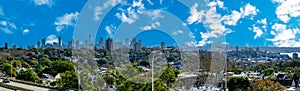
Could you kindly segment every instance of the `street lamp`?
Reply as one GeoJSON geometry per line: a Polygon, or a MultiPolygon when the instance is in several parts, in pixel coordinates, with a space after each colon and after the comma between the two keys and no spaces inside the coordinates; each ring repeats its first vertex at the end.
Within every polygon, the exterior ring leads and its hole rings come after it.
{"type": "Polygon", "coordinates": [[[153,67],[154,65],[154,61],[155,59],[154,58],[156,53],[160,51],[154,50],[156,51],[152,51],[153,56],[152,57],[151,67],[152,73],[152,91],[154,91],[154,71],[153,67]]]}

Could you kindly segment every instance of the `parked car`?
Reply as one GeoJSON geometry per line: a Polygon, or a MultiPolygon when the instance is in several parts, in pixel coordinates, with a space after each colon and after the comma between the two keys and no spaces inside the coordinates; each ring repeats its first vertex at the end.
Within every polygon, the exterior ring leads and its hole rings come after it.
{"type": "Polygon", "coordinates": [[[11,81],[7,78],[4,78],[3,81],[3,83],[9,83],[11,81]]]}

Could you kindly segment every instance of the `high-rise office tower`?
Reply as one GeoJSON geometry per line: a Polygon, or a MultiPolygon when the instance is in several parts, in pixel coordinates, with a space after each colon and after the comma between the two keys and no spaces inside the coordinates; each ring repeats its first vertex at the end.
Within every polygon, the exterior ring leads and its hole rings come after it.
{"type": "Polygon", "coordinates": [[[8,49],[8,43],[6,41],[5,44],[4,49],[8,49]]]}
{"type": "Polygon", "coordinates": [[[79,48],[80,46],[79,40],[76,40],[75,43],[76,48],[79,48]]]}
{"type": "Polygon", "coordinates": [[[164,50],[165,48],[165,42],[161,42],[161,50],[164,50]]]}
{"type": "Polygon", "coordinates": [[[43,38],[42,41],[42,48],[45,48],[46,42],[45,38],[43,38]]]}
{"type": "Polygon", "coordinates": [[[99,43],[99,48],[102,49],[103,49],[103,48],[104,42],[103,44],[104,40],[103,42],[103,37],[101,37],[99,43]]]}
{"type": "Polygon", "coordinates": [[[84,48],[88,48],[89,45],[88,40],[85,40],[84,44],[84,48]]]}
{"type": "Polygon", "coordinates": [[[105,46],[106,50],[107,50],[111,51],[113,44],[113,40],[109,38],[107,38],[106,41],[105,46]]]}
{"type": "Polygon", "coordinates": [[[41,48],[41,44],[40,41],[37,41],[37,48],[41,48]]]}
{"type": "Polygon", "coordinates": [[[61,47],[62,44],[62,40],[60,35],[58,38],[58,47],[61,47]]]}
{"type": "Polygon", "coordinates": [[[128,39],[127,37],[125,40],[125,44],[123,45],[128,46],[129,46],[128,39]]]}

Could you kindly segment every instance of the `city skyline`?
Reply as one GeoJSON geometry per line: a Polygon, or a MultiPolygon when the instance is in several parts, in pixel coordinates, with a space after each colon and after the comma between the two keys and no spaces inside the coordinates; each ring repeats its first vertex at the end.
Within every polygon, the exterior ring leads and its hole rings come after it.
{"type": "MultiPolygon", "coordinates": [[[[226,35],[226,44],[233,46],[265,46],[288,47],[300,47],[299,34],[299,28],[297,22],[293,19],[299,19],[298,12],[293,10],[283,11],[279,8],[284,7],[286,2],[274,0],[270,0],[258,2],[252,1],[227,1],[229,0],[222,1],[219,0],[215,1],[210,1],[206,3],[209,9],[217,11],[211,14],[220,15],[221,25],[219,26],[225,28],[222,33],[226,35]],[[237,17],[234,19],[231,17],[237,17]],[[242,38],[243,41],[239,40],[242,38]]],[[[67,1],[58,1],[52,0],[42,3],[31,1],[24,1],[13,0],[9,1],[0,1],[0,35],[2,38],[0,41],[0,46],[4,46],[4,43],[14,44],[24,46],[35,44],[36,41],[46,38],[45,42],[49,43],[53,43],[53,40],[58,38],[58,36],[62,36],[63,43],[67,43],[72,38],[77,19],[80,18],[80,11],[88,0],[75,0],[77,4],[61,7],[70,2],[67,1]],[[16,5],[20,7],[11,7],[8,5],[16,5]]],[[[209,38],[212,38],[200,22],[196,18],[192,18],[193,14],[197,14],[204,16],[200,11],[201,9],[193,4],[192,5],[181,10],[181,11],[187,13],[175,14],[183,21],[178,25],[178,29],[159,21],[151,23],[147,25],[135,26],[135,29],[127,28],[122,30],[130,30],[134,31],[138,29],[143,31],[168,27],[173,30],[162,30],[165,31],[169,31],[167,35],[174,36],[179,36],[186,34],[196,40],[189,43],[196,45],[209,45],[209,38]],[[183,27],[187,27],[192,31],[187,33],[183,27]],[[193,13],[189,10],[194,8],[197,10],[193,13]]],[[[113,20],[110,22],[104,22],[105,24],[100,25],[97,33],[91,37],[98,39],[96,41],[101,37],[107,38],[108,37],[112,38],[116,32],[123,29],[117,29],[117,24],[123,21],[129,25],[136,25],[137,20],[133,19],[132,23],[128,21],[127,22],[123,20],[115,14],[107,14],[112,17],[106,17],[105,20],[113,20]]],[[[163,11],[172,12],[173,7],[163,8],[163,6],[170,3],[179,4],[179,2],[162,0],[162,3],[150,0],[145,1],[133,0],[134,2],[139,4],[141,6],[134,6],[138,9],[153,9],[147,6],[152,4],[160,8],[156,9],[157,15],[164,16],[163,11]]],[[[93,9],[95,16],[91,17],[91,23],[98,19],[96,7],[101,7],[101,5],[93,7],[93,9]]],[[[120,11],[117,8],[112,10],[113,11],[120,15],[128,11],[120,11]]],[[[144,37],[152,37],[157,34],[154,33],[144,37]]],[[[126,18],[131,19],[129,15],[125,14],[126,18]]],[[[131,33],[121,32],[126,35],[131,33]]],[[[299,4],[299,2],[295,2],[295,6],[299,4]]],[[[162,17],[154,17],[154,19],[160,18],[162,17]]],[[[166,19],[169,17],[165,17],[161,19],[166,19]]],[[[126,7],[122,8],[125,10],[126,7]]]]}

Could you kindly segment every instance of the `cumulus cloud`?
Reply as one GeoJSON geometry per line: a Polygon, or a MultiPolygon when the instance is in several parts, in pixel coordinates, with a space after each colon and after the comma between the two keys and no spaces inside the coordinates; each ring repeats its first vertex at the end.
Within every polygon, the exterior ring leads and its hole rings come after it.
{"type": "Polygon", "coordinates": [[[142,30],[150,30],[156,28],[160,26],[160,22],[155,22],[150,25],[148,26],[141,27],[142,30]]]}
{"type": "Polygon", "coordinates": [[[262,36],[263,34],[263,32],[261,28],[254,26],[253,27],[253,32],[255,32],[256,33],[254,37],[254,39],[258,39],[257,38],[262,36]]]}
{"type": "Polygon", "coordinates": [[[117,28],[115,26],[111,25],[110,26],[106,26],[105,29],[109,36],[110,37],[114,36],[113,35],[113,33],[117,28]]]}
{"type": "Polygon", "coordinates": [[[197,10],[198,6],[198,4],[194,4],[190,9],[190,14],[192,14],[188,17],[187,22],[189,24],[193,24],[203,22],[207,27],[210,31],[209,31],[206,33],[200,32],[200,34],[202,38],[203,39],[199,41],[197,45],[200,46],[202,46],[208,43],[210,43],[207,38],[218,37],[222,35],[225,35],[232,32],[233,31],[227,28],[222,24],[220,20],[221,16],[221,15],[216,12],[216,7],[224,7],[223,5],[219,5],[224,3],[220,3],[220,2],[219,0],[219,4],[217,4],[218,2],[212,2],[208,3],[209,8],[210,7],[207,11],[201,10],[197,10]]]}
{"type": "Polygon", "coordinates": [[[53,44],[54,43],[58,43],[58,39],[56,35],[53,34],[49,35],[46,39],[46,43],[53,44]]]}
{"type": "Polygon", "coordinates": [[[163,18],[165,17],[161,14],[162,10],[158,9],[154,9],[156,10],[150,10],[145,12],[145,14],[149,16],[149,17],[153,17],[150,19],[154,20],[158,18],[163,18]]]}
{"type": "Polygon", "coordinates": [[[222,20],[224,24],[229,25],[236,25],[238,21],[242,18],[244,18],[248,16],[252,16],[251,20],[252,18],[253,20],[253,16],[258,14],[256,13],[260,11],[256,8],[257,7],[251,5],[251,4],[248,3],[245,7],[241,8],[240,7],[240,11],[234,10],[232,11],[230,15],[226,15],[222,17],[222,20]]]}
{"type": "Polygon", "coordinates": [[[186,42],[186,45],[189,46],[197,46],[197,45],[196,41],[189,41],[191,42],[186,42]]]}
{"type": "Polygon", "coordinates": [[[201,23],[203,18],[205,14],[205,11],[203,10],[198,10],[200,11],[197,10],[198,4],[194,4],[190,9],[190,14],[191,14],[188,18],[187,20],[188,24],[199,23],[201,23]]]}
{"type": "Polygon", "coordinates": [[[273,36],[274,34],[274,38],[268,39],[266,40],[273,42],[273,43],[275,46],[284,47],[300,47],[300,45],[297,44],[300,44],[299,38],[298,40],[295,35],[300,34],[300,30],[297,28],[290,29],[284,24],[275,23],[272,27],[273,31],[272,29],[271,33],[273,36]]]}
{"type": "Polygon", "coordinates": [[[25,34],[29,32],[29,29],[24,29],[23,32],[23,34],[25,34]]]}
{"type": "Polygon", "coordinates": [[[104,3],[102,4],[104,5],[95,7],[94,12],[94,20],[100,20],[102,13],[103,15],[103,10],[107,9],[109,7],[113,7],[119,3],[123,2],[121,1],[123,0],[108,0],[104,3]]]}
{"type": "Polygon", "coordinates": [[[119,19],[123,21],[121,22],[127,22],[125,23],[132,24],[134,22],[136,22],[134,21],[138,18],[136,14],[131,15],[129,16],[125,15],[125,12],[120,13],[122,14],[118,13],[116,15],[118,19],[119,17],[119,19]]]}
{"type": "Polygon", "coordinates": [[[285,23],[288,23],[289,22],[291,18],[295,17],[299,17],[300,15],[300,1],[298,0],[272,0],[272,2],[277,3],[279,3],[279,5],[276,9],[276,13],[277,17],[278,18],[285,23]]]}
{"type": "Polygon", "coordinates": [[[74,27],[77,21],[79,13],[77,12],[73,12],[75,13],[67,13],[64,15],[60,17],[58,17],[56,22],[54,22],[54,25],[56,25],[56,31],[59,32],[62,30],[71,26],[72,27],[74,27]]]}
{"type": "Polygon", "coordinates": [[[183,31],[179,29],[180,30],[172,32],[173,35],[183,34],[183,31]]]}
{"type": "Polygon", "coordinates": [[[1,22],[0,20],[0,30],[1,30],[6,33],[8,34],[12,34],[14,29],[15,31],[17,28],[15,24],[13,22],[7,21],[2,20],[1,22]]]}
{"type": "Polygon", "coordinates": [[[125,10],[124,9],[120,9],[121,11],[120,13],[116,13],[115,16],[123,22],[130,24],[134,23],[136,20],[137,18],[138,20],[138,14],[142,14],[143,12],[141,11],[145,9],[143,2],[142,4],[142,0],[138,0],[138,1],[133,0],[132,5],[125,10]]]}
{"type": "Polygon", "coordinates": [[[251,26],[253,27],[248,29],[251,30],[255,33],[254,39],[256,39],[260,37],[262,37],[263,34],[265,34],[263,33],[267,31],[267,19],[265,18],[260,20],[259,21],[258,19],[256,23],[251,26]]]}
{"type": "Polygon", "coordinates": [[[223,2],[219,0],[214,1],[216,2],[211,2],[207,5],[211,7],[218,6],[220,8],[226,8],[224,6],[224,2],[223,2]]]}
{"type": "Polygon", "coordinates": [[[50,7],[54,4],[54,0],[33,0],[34,4],[38,6],[42,5],[46,5],[50,7]]]}

